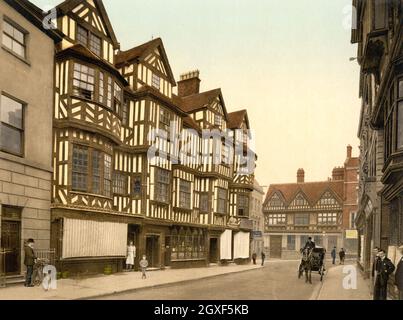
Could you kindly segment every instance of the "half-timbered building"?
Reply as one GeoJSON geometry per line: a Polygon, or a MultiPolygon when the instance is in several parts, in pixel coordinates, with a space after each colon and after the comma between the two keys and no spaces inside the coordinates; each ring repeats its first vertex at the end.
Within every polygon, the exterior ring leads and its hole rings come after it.
{"type": "Polygon", "coordinates": [[[65,1],[57,7],[57,26],[64,35],[62,43],[57,47],[56,64],[53,144],[52,237],[62,269],[80,272],[100,271],[106,266],[112,266],[113,271],[120,270],[125,258],[127,242],[133,240],[137,248],[137,257],[146,254],[151,267],[160,268],[165,267],[200,266],[215,262],[235,260],[241,262],[249,259],[249,248],[248,197],[253,188],[253,172],[234,175],[234,140],[226,139],[228,124],[234,128],[250,129],[246,111],[232,123],[220,89],[199,93],[199,72],[184,74],[178,84],[178,95],[173,90],[177,85],[162,40],[158,38],[122,52],[101,0],[65,1]],[[214,129],[223,137],[219,141],[213,136],[205,139],[202,132],[206,129],[214,129]],[[218,156],[222,161],[216,162],[218,156]]]}
{"type": "Polygon", "coordinates": [[[293,259],[300,257],[300,250],[305,244],[310,236],[318,246],[323,247],[330,252],[334,246],[340,250],[343,246],[350,253],[355,254],[356,235],[354,237],[354,230],[343,222],[354,218],[356,209],[351,207],[351,200],[357,192],[357,167],[354,174],[350,174],[351,163],[357,162],[357,158],[352,157],[350,145],[347,150],[347,159],[344,166],[333,170],[332,177],[328,181],[316,182],[305,182],[305,173],[303,169],[299,169],[297,173],[297,183],[281,184],[274,184],[269,187],[263,207],[263,212],[265,216],[265,232],[264,236],[265,248],[271,258],[293,259]]]}
{"type": "Polygon", "coordinates": [[[402,167],[403,161],[403,119],[401,111],[403,107],[403,3],[399,1],[365,0],[353,0],[353,18],[355,22],[353,26],[351,43],[357,44],[357,60],[360,66],[360,89],[359,93],[362,100],[362,108],[359,129],[359,137],[361,141],[360,194],[357,221],[360,233],[359,262],[366,276],[370,276],[372,263],[374,258],[374,248],[379,247],[386,251],[393,262],[397,262],[401,259],[397,248],[403,244],[402,167]]]}

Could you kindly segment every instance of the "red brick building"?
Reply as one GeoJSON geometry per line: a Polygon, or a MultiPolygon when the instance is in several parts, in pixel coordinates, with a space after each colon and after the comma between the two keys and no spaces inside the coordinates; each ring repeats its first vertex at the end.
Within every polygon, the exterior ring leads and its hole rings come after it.
{"type": "Polygon", "coordinates": [[[334,168],[332,172],[332,177],[326,181],[316,182],[305,182],[305,172],[302,168],[298,170],[296,183],[270,185],[263,207],[263,212],[265,216],[265,249],[272,258],[280,258],[287,259],[299,256],[299,251],[310,236],[314,239],[317,245],[326,248],[329,252],[335,245],[338,249],[345,248],[348,253],[355,254],[357,245],[357,233],[355,229],[355,218],[357,210],[357,190],[358,182],[357,178],[358,164],[358,158],[352,157],[352,147],[348,145],[346,161],[343,166],[334,168]]]}

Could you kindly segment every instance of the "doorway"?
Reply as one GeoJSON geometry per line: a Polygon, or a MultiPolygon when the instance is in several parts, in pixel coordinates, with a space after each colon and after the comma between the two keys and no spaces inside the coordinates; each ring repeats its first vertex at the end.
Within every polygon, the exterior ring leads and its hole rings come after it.
{"type": "Polygon", "coordinates": [[[270,236],[270,258],[272,258],[281,259],[282,253],[282,236],[270,236]]]}
{"type": "Polygon", "coordinates": [[[217,263],[218,261],[218,238],[210,238],[209,247],[209,262],[212,263],[217,263]]]}
{"type": "Polygon", "coordinates": [[[5,251],[4,264],[5,268],[5,273],[7,276],[12,275],[16,275],[20,274],[21,270],[21,208],[3,207],[2,210],[1,233],[1,246],[5,251]]]}
{"type": "Polygon", "coordinates": [[[154,268],[159,268],[160,266],[160,261],[159,240],[159,236],[155,235],[149,235],[147,236],[146,237],[146,255],[148,260],[149,266],[149,267],[154,268]]]}

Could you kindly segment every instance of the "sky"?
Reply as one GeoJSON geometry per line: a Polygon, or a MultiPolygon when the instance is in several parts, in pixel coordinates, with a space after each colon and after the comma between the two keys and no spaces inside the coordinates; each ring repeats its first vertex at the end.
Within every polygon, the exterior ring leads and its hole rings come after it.
{"type": "MultiPolygon", "coordinates": [[[[146,0],[103,0],[123,51],[157,37],[162,38],[173,71],[177,81],[180,74],[196,69],[200,70],[202,92],[221,87],[228,112],[247,108],[255,140],[255,146],[258,156],[256,177],[261,185],[266,186],[275,183],[296,182],[297,168],[304,168],[307,181],[321,181],[330,177],[333,167],[344,165],[347,144],[353,145],[353,156],[359,155],[357,135],[360,107],[358,95],[359,69],[357,62],[349,59],[357,56],[356,46],[351,45],[348,23],[351,10],[351,0],[146,0]]],[[[32,0],[42,8],[53,6],[63,1],[47,0],[32,0]]]]}

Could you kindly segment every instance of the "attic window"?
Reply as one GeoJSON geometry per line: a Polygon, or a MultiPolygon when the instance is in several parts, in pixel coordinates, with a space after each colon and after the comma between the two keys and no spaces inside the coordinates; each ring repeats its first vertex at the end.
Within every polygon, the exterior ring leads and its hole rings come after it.
{"type": "Polygon", "coordinates": [[[157,89],[160,90],[160,77],[157,75],[156,74],[152,74],[152,86],[157,89]]]}
{"type": "Polygon", "coordinates": [[[100,37],[97,36],[91,32],[81,26],[78,26],[77,31],[77,42],[87,47],[94,53],[99,56],[101,56],[101,45],[102,41],[100,37]]]}

